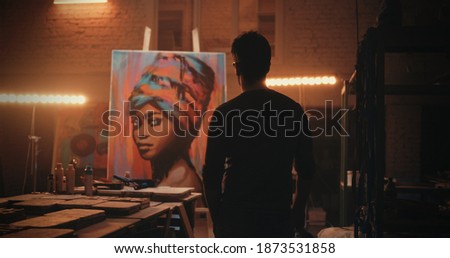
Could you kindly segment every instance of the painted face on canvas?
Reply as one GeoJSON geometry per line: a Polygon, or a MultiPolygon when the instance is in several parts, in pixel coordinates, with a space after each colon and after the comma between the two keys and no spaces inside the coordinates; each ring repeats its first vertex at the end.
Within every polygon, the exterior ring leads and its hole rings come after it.
{"type": "Polygon", "coordinates": [[[174,131],[173,123],[158,109],[149,104],[146,104],[137,112],[130,117],[133,125],[133,137],[141,157],[146,160],[151,160],[175,152],[179,140],[174,131]]]}

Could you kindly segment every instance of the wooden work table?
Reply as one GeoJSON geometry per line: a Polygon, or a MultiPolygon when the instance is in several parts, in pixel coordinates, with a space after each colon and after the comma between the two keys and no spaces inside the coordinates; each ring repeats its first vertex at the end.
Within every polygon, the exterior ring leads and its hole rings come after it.
{"type": "Polygon", "coordinates": [[[27,237],[31,238],[44,237],[86,237],[90,238],[111,237],[166,237],[173,236],[170,232],[175,220],[179,220],[176,224],[180,230],[176,236],[185,237],[193,237],[194,215],[197,200],[201,198],[201,194],[188,191],[184,192],[179,189],[163,187],[165,188],[141,189],[145,191],[127,191],[109,192],[105,195],[87,196],[79,194],[71,195],[63,195],[43,193],[29,194],[0,198],[0,237],[27,237]]]}

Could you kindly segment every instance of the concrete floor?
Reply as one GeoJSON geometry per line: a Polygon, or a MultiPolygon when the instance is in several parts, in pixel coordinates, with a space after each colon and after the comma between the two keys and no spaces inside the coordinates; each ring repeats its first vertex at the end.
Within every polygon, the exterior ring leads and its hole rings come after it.
{"type": "MultiPolygon", "coordinates": [[[[212,223],[206,218],[206,214],[204,213],[197,213],[195,218],[194,237],[197,238],[212,238],[214,237],[212,229],[212,223]]],[[[326,226],[316,225],[308,225],[307,230],[313,237],[317,237],[317,233],[321,231],[326,226]]]]}

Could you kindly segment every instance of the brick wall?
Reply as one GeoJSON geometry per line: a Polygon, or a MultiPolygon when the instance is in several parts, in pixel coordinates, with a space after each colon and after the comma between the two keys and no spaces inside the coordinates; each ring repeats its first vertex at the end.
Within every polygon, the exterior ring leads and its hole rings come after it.
{"type": "MultiPolygon", "coordinates": [[[[157,0],[111,0],[106,4],[68,5],[54,5],[52,0],[1,0],[0,5],[0,87],[16,91],[23,90],[55,91],[80,92],[92,99],[107,101],[109,94],[109,80],[111,49],[142,49],[144,26],[157,26],[151,22],[155,12],[151,3],[157,0]]],[[[355,0],[277,0],[283,4],[283,30],[276,33],[283,35],[282,40],[283,55],[274,62],[270,76],[314,75],[333,74],[337,76],[339,81],[338,85],[331,87],[316,87],[304,89],[304,98],[299,97],[298,89],[278,89],[284,93],[308,106],[322,107],[325,99],[332,99],[338,105],[342,79],[348,79],[352,72],[356,61],[357,39],[361,39],[368,27],[374,27],[381,0],[358,0],[359,35],[357,36],[355,5],[355,0]]],[[[228,52],[236,31],[233,27],[232,0],[200,0],[200,35],[202,51],[221,51],[228,52]]],[[[238,1],[239,11],[238,31],[257,28],[256,17],[257,0],[238,1]]],[[[404,25],[414,25],[428,17],[417,6],[427,6],[423,0],[402,1],[404,8],[404,25]]],[[[232,65],[227,63],[229,99],[240,93],[240,89],[234,77],[232,65]]]]}
{"type": "Polygon", "coordinates": [[[13,91],[62,92],[84,93],[91,100],[107,101],[109,94],[109,77],[111,62],[111,49],[138,49],[142,47],[145,16],[145,9],[142,1],[110,0],[108,4],[78,5],[54,5],[52,0],[22,1],[7,0],[0,3],[1,30],[0,75],[1,73],[0,87],[13,91]]]}
{"type": "Polygon", "coordinates": [[[231,43],[234,35],[232,34],[233,30],[232,25],[232,1],[201,1],[200,39],[201,49],[202,51],[225,52],[229,52],[231,43]]]}
{"type": "Polygon", "coordinates": [[[110,69],[111,49],[139,49],[142,45],[145,11],[141,8],[143,1],[137,1],[111,0],[109,4],[79,5],[54,5],[51,0],[40,0],[38,1],[3,1],[1,11],[2,21],[2,37],[4,37],[4,43],[2,47],[2,73],[67,74],[108,74],[110,69]]]}
{"type": "MultiPolygon", "coordinates": [[[[0,87],[16,91],[20,90],[55,91],[55,87],[61,92],[80,92],[87,95],[89,99],[107,101],[109,94],[109,80],[111,49],[141,49],[144,29],[154,12],[146,0],[111,0],[106,4],[70,5],[54,5],[51,0],[3,0],[0,4],[1,29],[0,72],[0,87]]],[[[284,0],[284,50],[283,63],[274,63],[270,76],[284,76],[318,74],[336,74],[340,80],[345,79],[352,73],[355,61],[356,45],[356,31],[354,0],[334,1],[326,0],[312,1],[284,0]]],[[[200,10],[200,27],[201,47],[203,51],[229,51],[230,44],[235,35],[232,26],[232,1],[224,1],[202,0],[200,10]]],[[[256,13],[254,9],[256,1],[240,1],[239,30],[256,29],[256,13]]],[[[362,35],[367,27],[374,24],[380,0],[374,1],[362,1],[360,8],[360,34],[362,35]]],[[[332,88],[322,89],[312,89],[304,93],[308,96],[308,105],[321,106],[324,99],[339,99],[340,84],[332,88]]],[[[234,77],[232,66],[228,63],[229,87],[229,98],[236,96],[241,91],[234,77]]],[[[292,98],[299,100],[298,94],[287,92],[292,98]]]]}

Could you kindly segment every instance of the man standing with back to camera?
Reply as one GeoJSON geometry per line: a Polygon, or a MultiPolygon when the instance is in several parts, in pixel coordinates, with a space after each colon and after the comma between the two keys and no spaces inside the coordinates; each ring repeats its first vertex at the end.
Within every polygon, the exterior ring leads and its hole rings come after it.
{"type": "Polygon", "coordinates": [[[266,75],[269,71],[271,62],[271,48],[266,38],[257,32],[252,31],[241,34],[234,40],[231,51],[238,81],[243,90],[239,96],[219,106],[213,113],[209,127],[207,147],[203,176],[206,197],[212,218],[215,237],[293,237],[296,230],[300,234],[304,231],[305,217],[305,205],[311,189],[311,182],[315,168],[312,152],[312,143],[306,115],[300,105],[286,96],[267,88],[265,84],[266,75]],[[297,197],[292,205],[293,182],[292,177],[292,163],[298,173],[297,188],[297,197]]]}

